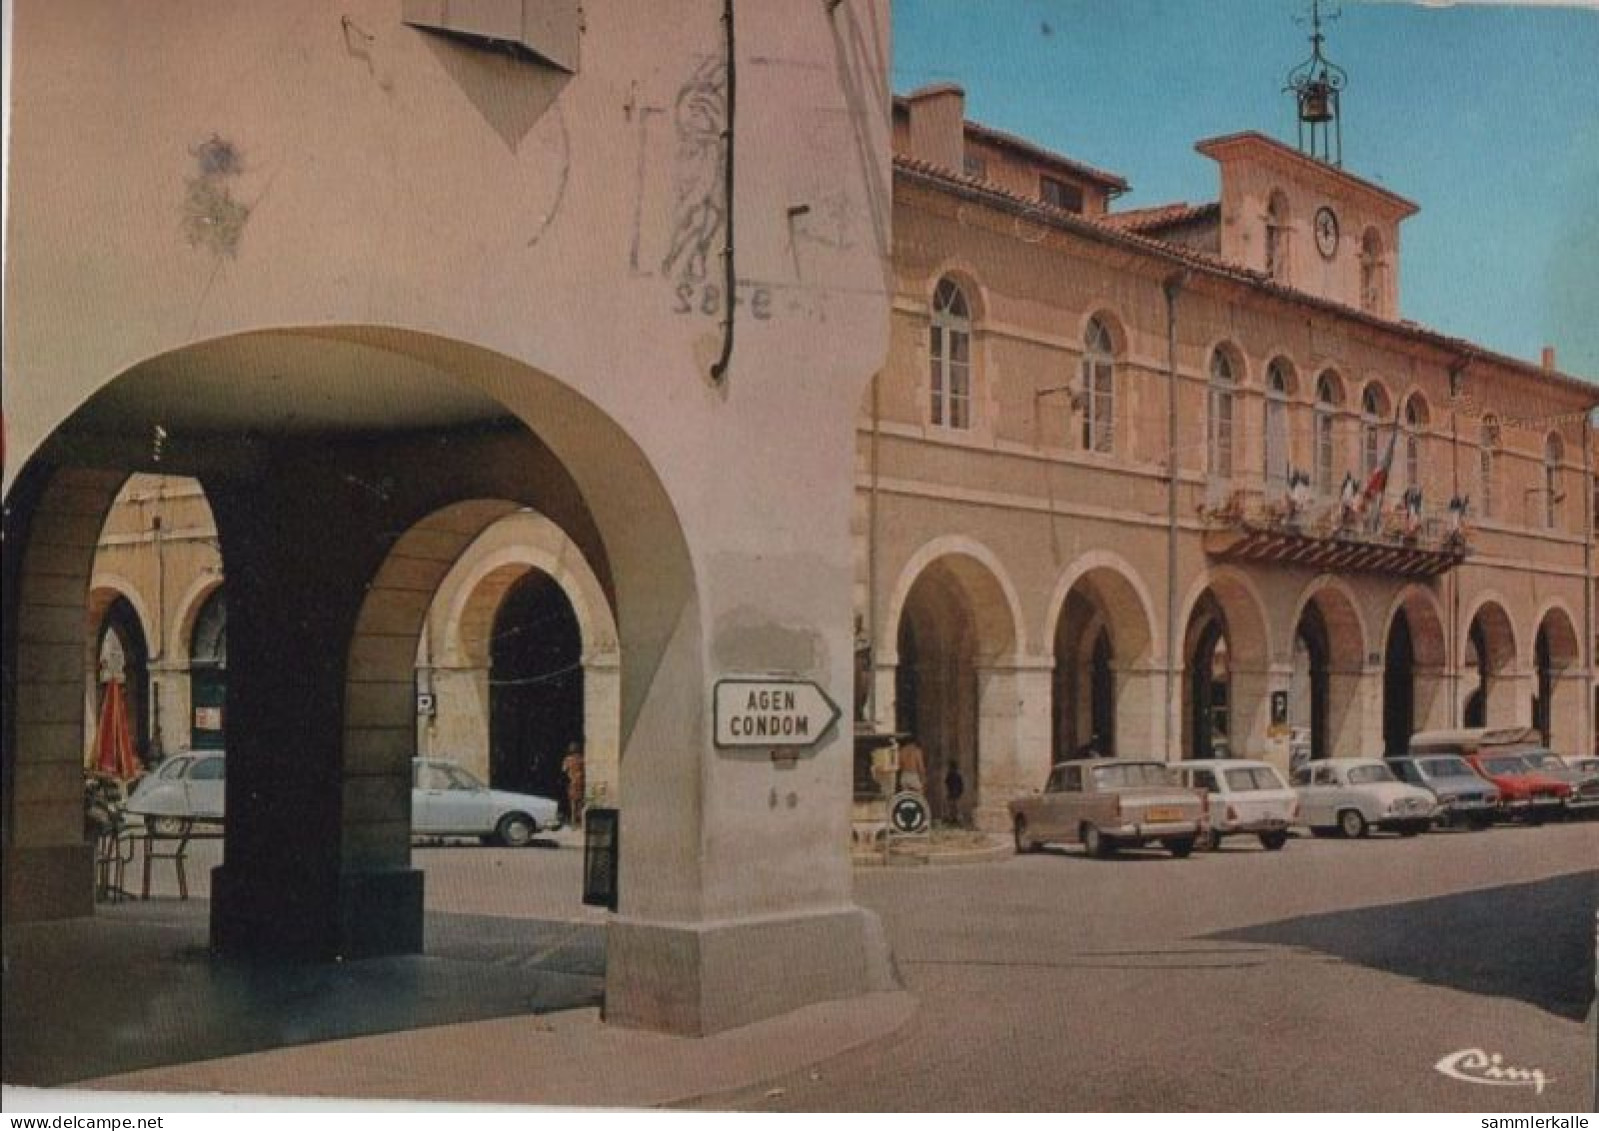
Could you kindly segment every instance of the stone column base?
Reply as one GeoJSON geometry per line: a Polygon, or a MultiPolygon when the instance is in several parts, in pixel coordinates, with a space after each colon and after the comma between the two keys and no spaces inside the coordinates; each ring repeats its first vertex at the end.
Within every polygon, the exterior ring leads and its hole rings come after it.
{"type": "Polygon", "coordinates": [[[607,931],[604,1021],[621,1026],[703,1037],[819,1002],[901,987],[880,922],[875,914],[855,906],[829,912],[694,924],[668,924],[616,919],[607,931]]]}
{"type": "Polygon", "coordinates": [[[7,844],[3,856],[4,918],[7,922],[43,921],[91,916],[94,908],[95,866],[93,844],[24,847],[7,844]]]}
{"type": "Polygon", "coordinates": [[[318,893],[316,884],[296,884],[261,876],[250,876],[225,864],[212,871],[211,946],[229,957],[324,961],[419,953],[423,951],[423,873],[417,869],[347,873],[337,878],[331,894],[318,893]]]}

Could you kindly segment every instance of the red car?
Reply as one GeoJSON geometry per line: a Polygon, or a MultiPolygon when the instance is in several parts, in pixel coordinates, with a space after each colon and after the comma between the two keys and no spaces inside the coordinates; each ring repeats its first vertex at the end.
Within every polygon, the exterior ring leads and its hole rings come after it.
{"type": "Polygon", "coordinates": [[[1466,760],[1476,771],[1495,785],[1500,791],[1502,812],[1508,817],[1520,817],[1536,824],[1549,817],[1559,815],[1572,788],[1570,783],[1555,778],[1539,770],[1522,754],[1484,750],[1466,756],[1466,760]]]}

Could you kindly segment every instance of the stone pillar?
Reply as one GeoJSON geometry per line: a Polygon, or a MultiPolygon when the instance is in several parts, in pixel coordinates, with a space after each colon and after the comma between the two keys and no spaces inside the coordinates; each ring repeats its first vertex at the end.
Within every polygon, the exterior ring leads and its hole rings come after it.
{"type": "Polygon", "coordinates": [[[1165,672],[1163,668],[1150,667],[1116,672],[1116,743],[1118,756],[1170,760],[1166,739],[1165,672]]]}
{"type": "MultiPolygon", "coordinates": [[[[319,959],[422,950],[422,873],[408,867],[409,821],[373,841],[371,824],[409,814],[409,767],[379,751],[380,772],[361,774],[365,751],[354,751],[346,768],[343,741],[348,653],[352,630],[388,524],[351,492],[351,486],[328,466],[288,452],[257,480],[207,482],[227,564],[229,592],[228,771],[226,786],[225,862],[212,873],[211,945],[224,954],[319,959]],[[340,514],[340,538],[313,538],[315,512],[340,514]]],[[[394,638],[413,664],[416,637],[394,638]]],[[[423,607],[431,594],[416,593],[423,607]]]]}
{"type": "Polygon", "coordinates": [[[1286,775],[1289,768],[1290,744],[1290,729],[1286,720],[1279,726],[1273,726],[1271,715],[1271,699],[1274,693],[1290,694],[1293,674],[1292,664],[1272,664],[1265,674],[1262,740],[1256,751],[1246,756],[1267,762],[1277,767],[1286,775]]]}
{"type": "Polygon", "coordinates": [[[1008,803],[1015,797],[1041,788],[1048,774],[1051,760],[1051,708],[1053,684],[1053,659],[1032,657],[1005,664],[981,665],[977,669],[979,701],[976,805],[973,814],[977,827],[989,831],[1006,832],[1010,826],[1008,803]]]}
{"type": "MultiPolygon", "coordinates": [[[[1332,751],[1335,757],[1369,757],[1383,750],[1384,734],[1385,672],[1381,665],[1367,665],[1356,678],[1357,684],[1356,700],[1351,712],[1355,717],[1345,728],[1342,742],[1333,742],[1332,751]]],[[[1420,723],[1420,704],[1418,700],[1418,727],[1420,723]]]]}
{"type": "Polygon", "coordinates": [[[584,660],[584,715],[586,789],[590,806],[619,806],[622,796],[619,722],[620,716],[621,674],[620,658],[616,651],[605,651],[584,660]]]}
{"type": "Polygon", "coordinates": [[[1490,676],[1486,706],[1486,725],[1493,727],[1527,726],[1531,724],[1531,702],[1535,687],[1533,672],[1508,665],[1490,676]]]}
{"type": "Polygon", "coordinates": [[[1268,760],[1269,692],[1274,687],[1287,688],[1291,672],[1289,667],[1252,664],[1235,657],[1230,672],[1230,732],[1233,757],[1268,760]]]}
{"type": "Polygon", "coordinates": [[[434,716],[418,718],[419,737],[417,753],[458,762],[485,782],[490,782],[490,669],[485,666],[439,666],[429,673],[435,706],[434,716]]]}

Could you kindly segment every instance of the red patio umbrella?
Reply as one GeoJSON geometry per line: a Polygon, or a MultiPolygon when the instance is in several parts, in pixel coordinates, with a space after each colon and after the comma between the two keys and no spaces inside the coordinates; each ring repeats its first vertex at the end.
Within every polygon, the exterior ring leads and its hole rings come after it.
{"type": "Polygon", "coordinates": [[[141,768],[135,751],[127,701],[122,682],[115,680],[106,682],[97,731],[94,765],[96,772],[124,783],[139,775],[141,768]]]}

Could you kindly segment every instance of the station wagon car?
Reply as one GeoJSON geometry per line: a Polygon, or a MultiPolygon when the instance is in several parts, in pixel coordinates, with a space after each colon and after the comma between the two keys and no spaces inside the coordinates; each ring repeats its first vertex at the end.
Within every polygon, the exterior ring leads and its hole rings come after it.
{"type": "Polygon", "coordinates": [[[1300,798],[1302,819],[1316,836],[1336,832],[1350,838],[1365,837],[1371,828],[1395,831],[1407,836],[1417,835],[1430,827],[1437,802],[1429,791],[1401,782],[1382,759],[1336,758],[1311,762],[1295,772],[1293,782],[1300,798]]]}
{"type": "Polygon", "coordinates": [[[1480,775],[1459,755],[1440,753],[1387,759],[1388,763],[1401,780],[1433,793],[1437,803],[1435,819],[1439,824],[1454,827],[1465,826],[1476,829],[1486,828],[1499,815],[1500,793],[1497,787],[1480,775]]]}
{"type": "Polygon", "coordinates": [[[1266,850],[1279,850],[1287,843],[1290,827],[1298,818],[1300,806],[1297,793],[1285,782],[1276,768],[1264,762],[1228,759],[1187,761],[1172,767],[1182,784],[1201,793],[1206,798],[1206,819],[1200,842],[1213,849],[1219,846],[1225,837],[1242,834],[1255,835],[1266,850]]]}
{"type": "MultiPolygon", "coordinates": [[[[525,846],[540,829],[558,824],[558,806],[554,799],[490,789],[463,767],[447,761],[431,759],[413,760],[412,835],[426,837],[471,836],[513,847],[525,846]]],[[[128,812],[142,816],[148,828],[158,836],[180,836],[195,823],[221,823],[224,819],[225,755],[217,751],[184,753],[170,757],[137,784],[127,804],[128,812]]]]}
{"type": "Polygon", "coordinates": [[[1198,794],[1178,784],[1166,762],[1123,759],[1093,759],[1060,763],[1053,768],[1042,792],[1009,803],[1017,852],[1033,852],[1047,842],[1081,843],[1089,856],[1106,857],[1120,848],[1159,842],[1174,856],[1185,857],[1192,852],[1201,829],[1203,810],[1198,794]]]}

